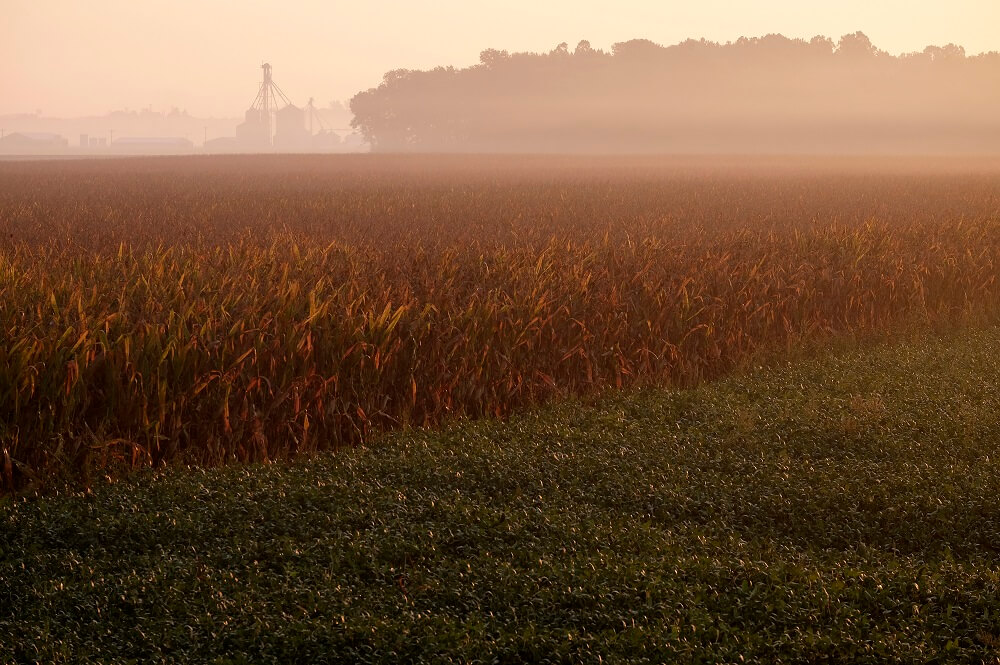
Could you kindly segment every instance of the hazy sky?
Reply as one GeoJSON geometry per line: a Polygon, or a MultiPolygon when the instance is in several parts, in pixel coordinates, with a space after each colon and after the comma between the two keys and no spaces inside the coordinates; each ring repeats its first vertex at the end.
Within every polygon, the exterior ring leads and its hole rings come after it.
{"type": "Polygon", "coordinates": [[[721,41],[778,32],[790,37],[838,36],[861,29],[878,46],[895,54],[953,42],[964,46],[970,54],[1000,49],[1000,0],[616,0],[353,0],[349,2],[305,0],[0,0],[0,114],[41,110],[47,116],[69,116],[151,106],[159,112],[177,106],[196,115],[239,116],[254,99],[263,60],[273,64],[275,80],[297,105],[314,96],[318,105],[351,98],[356,91],[377,85],[386,71],[398,68],[424,69],[438,65],[466,66],[477,61],[479,52],[488,47],[518,51],[547,51],[563,40],[572,46],[586,38],[598,49],[633,38],[646,38],[667,45],[692,37],[721,41]]]}

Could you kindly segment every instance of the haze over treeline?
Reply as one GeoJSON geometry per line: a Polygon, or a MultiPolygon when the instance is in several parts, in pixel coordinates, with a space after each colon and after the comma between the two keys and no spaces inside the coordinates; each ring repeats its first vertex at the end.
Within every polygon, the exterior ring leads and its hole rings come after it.
{"type": "Polygon", "coordinates": [[[547,53],[510,53],[493,49],[483,50],[479,64],[468,68],[438,67],[429,71],[395,70],[386,74],[381,85],[356,95],[351,102],[355,125],[377,151],[594,152],[794,152],[995,153],[1000,151],[1000,52],[969,56],[955,44],[895,56],[879,49],[861,31],[835,40],[820,36],[808,41],[775,34],[723,44],[696,39],[665,47],[644,39],[616,43],[608,53],[582,41],[573,49],[564,43],[547,53]]]}

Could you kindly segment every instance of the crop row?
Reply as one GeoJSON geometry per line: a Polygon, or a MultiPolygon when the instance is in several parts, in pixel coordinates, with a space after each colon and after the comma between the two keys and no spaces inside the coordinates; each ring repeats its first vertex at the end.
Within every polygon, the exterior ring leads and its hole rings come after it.
{"type": "Polygon", "coordinates": [[[0,336],[0,492],[172,462],[213,465],[232,460],[267,460],[358,443],[387,428],[433,425],[455,416],[502,416],[518,408],[565,396],[647,383],[689,385],[720,375],[763,351],[842,333],[885,332],[906,321],[943,322],[996,313],[999,300],[1000,223],[988,181],[883,176],[877,183],[822,174],[813,177],[657,174],[631,178],[559,168],[529,176],[483,168],[472,175],[413,176],[386,168],[337,186],[331,175],[308,170],[267,178],[222,164],[194,179],[181,161],[160,172],[130,173],[117,164],[0,172],[10,186],[0,194],[0,336]],[[927,190],[942,197],[934,209],[913,209],[913,199],[927,190]],[[664,208],[701,201],[706,205],[687,216],[664,208]],[[830,211],[853,199],[855,214],[830,211]]]}

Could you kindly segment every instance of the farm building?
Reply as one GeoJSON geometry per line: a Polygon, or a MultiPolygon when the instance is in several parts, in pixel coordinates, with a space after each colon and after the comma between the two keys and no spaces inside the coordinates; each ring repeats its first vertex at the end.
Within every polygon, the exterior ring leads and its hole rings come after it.
{"type": "Polygon", "coordinates": [[[58,134],[35,132],[15,132],[0,138],[0,149],[4,152],[50,152],[62,150],[68,147],[68,140],[58,134]]]}
{"type": "Polygon", "coordinates": [[[288,104],[276,112],[276,132],[274,138],[274,146],[280,150],[292,151],[305,149],[309,147],[311,137],[305,126],[305,114],[304,110],[292,104],[288,104]]]}
{"type": "Polygon", "coordinates": [[[240,146],[245,149],[264,149],[270,147],[271,143],[269,114],[256,108],[246,110],[245,121],[236,127],[236,138],[240,146]]]}

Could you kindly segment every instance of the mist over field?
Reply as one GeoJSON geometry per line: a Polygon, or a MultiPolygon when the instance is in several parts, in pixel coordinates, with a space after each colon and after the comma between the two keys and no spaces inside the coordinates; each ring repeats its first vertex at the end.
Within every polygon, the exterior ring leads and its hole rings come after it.
{"type": "Polygon", "coordinates": [[[0,491],[20,490],[43,478],[175,463],[273,460],[367,443],[384,430],[439,425],[454,417],[501,417],[559,399],[645,385],[694,386],[735,370],[759,355],[849,335],[878,337],[916,321],[935,326],[993,317],[1000,311],[997,159],[739,158],[620,156],[357,155],[131,159],[0,164],[0,257],[0,327],[12,342],[1,351],[0,449],[18,463],[0,474],[0,491]],[[109,439],[129,452],[104,456],[98,463],[89,448],[109,439]]]}
{"type": "Polygon", "coordinates": [[[493,49],[482,51],[479,64],[468,68],[439,67],[428,71],[390,71],[378,87],[358,94],[351,102],[355,125],[378,152],[409,151],[595,153],[996,153],[1000,148],[1000,52],[968,57],[961,45],[929,46],[924,51],[894,56],[878,48],[861,31],[835,40],[820,36],[807,41],[774,34],[724,44],[692,39],[667,47],[642,38],[618,43],[607,53],[582,40],[573,50],[563,43],[549,53],[510,53],[493,49]]]}
{"type": "Polygon", "coordinates": [[[1000,663],[1000,94],[1000,4],[994,0],[757,0],[648,0],[368,1],[4,0],[0,52],[0,663],[1000,663]]]}
{"type": "Polygon", "coordinates": [[[8,162],[0,164],[0,537],[0,661],[353,662],[513,662],[991,662],[1000,640],[996,619],[1000,398],[995,379],[1000,355],[1000,165],[996,158],[448,155],[246,155],[8,162]]]}

